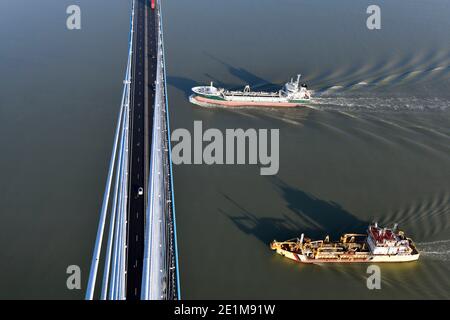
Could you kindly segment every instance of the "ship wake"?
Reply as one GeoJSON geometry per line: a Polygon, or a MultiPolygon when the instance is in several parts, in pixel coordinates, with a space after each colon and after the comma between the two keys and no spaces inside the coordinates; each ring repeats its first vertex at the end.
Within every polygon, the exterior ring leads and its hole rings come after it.
{"type": "Polygon", "coordinates": [[[358,111],[428,111],[441,111],[450,110],[450,100],[437,98],[395,97],[384,98],[378,97],[344,97],[336,95],[323,97],[324,96],[315,97],[312,102],[315,107],[322,110],[335,110],[358,111]]]}
{"type": "Polygon", "coordinates": [[[416,243],[417,246],[422,256],[431,258],[435,260],[444,261],[450,261],[450,240],[439,240],[441,241],[424,242],[420,243],[416,243]]]}

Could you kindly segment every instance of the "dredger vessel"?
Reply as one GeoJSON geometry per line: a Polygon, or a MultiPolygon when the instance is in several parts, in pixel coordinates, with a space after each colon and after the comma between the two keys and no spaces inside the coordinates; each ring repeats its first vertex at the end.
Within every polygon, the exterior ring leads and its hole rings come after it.
{"type": "Polygon", "coordinates": [[[414,261],[418,259],[420,255],[412,239],[406,237],[403,231],[398,230],[397,225],[392,228],[384,228],[375,223],[370,225],[367,230],[367,234],[357,234],[353,233],[345,234],[341,237],[339,241],[331,241],[327,235],[324,240],[312,240],[305,237],[303,233],[300,238],[293,239],[281,242],[274,240],[270,245],[271,249],[284,257],[303,263],[353,263],[403,262],[414,261]]]}

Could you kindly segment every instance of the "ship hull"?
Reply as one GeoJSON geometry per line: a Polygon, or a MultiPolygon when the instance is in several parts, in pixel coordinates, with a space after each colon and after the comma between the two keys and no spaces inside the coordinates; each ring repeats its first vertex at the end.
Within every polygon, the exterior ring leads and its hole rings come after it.
{"type": "Polygon", "coordinates": [[[224,100],[212,99],[197,95],[192,95],[189,97],[189,101],[194,104],[204,107],[232,107],[236,108],[243,107],[251,107],[274,108],[289,108],[304,107],[306,103],[302,102],[274,101],[254,101],[224,100]]]}
{"type": "Polygon", "coordinates": [[[419,259],[419,253],[407,255],[378,255],[368,254],[364,257],[358,257],[353,255],[347,254],[341,255],[341,257],[331,258],[310,258],[302,254],[297,253],[289,251],[279,248],[275,250],[279,254],[285,257],[300,263],[312,264],[329,263],[389,263],[408,262],[415,261],[419,259]]]}

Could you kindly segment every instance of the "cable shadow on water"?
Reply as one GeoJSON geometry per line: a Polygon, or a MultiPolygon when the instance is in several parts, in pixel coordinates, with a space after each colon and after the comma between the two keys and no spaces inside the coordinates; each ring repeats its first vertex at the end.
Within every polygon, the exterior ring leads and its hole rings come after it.
{"type": "Polygon", "coordinates": [[[221,209],[220,211],[229,218],[237,228],[246,234],[252,235],[261,241],[266,244],[275,239],[282,240],[297,237],[302,233],[311,238],[321,238],[328,234],[333,239],[338,239],[344,232],[364,232],[368,223],[359,219],[334,202],[320,199],[308,193],[291,186],[276,178],[273,183],[281,195],[285,200],[290,213],[283,213],[281,217],[263,217],[246,209],[245,207],[224,193],[223,195],[236,209],[236,213],[230,214],[221,209]]]}
{"type": "MultiPolygon", "coordinates": [[[[272,89],[278,86],[267,81],[252,74],[246,70],[241,68],[235,68],[229,65],[224,62],[221,62],[226,65],[230,73],[238,77],[239,79],[248,84],[254,89],[256,88],[259,90],[272,89]]],[[[192,93],[192,87],[204,85],[209,85],[209,83],[200,83],[192,79],[180,76],[170,76],[170,74],[167,78],[168,84],[173,86],[184,93],[184,95],[187,99],[192,93]]],[[[225,88],[229,90],[238,90],[243,88],[243,86],[236,85],[236,83],[226,83],[219,79],[208,73],[205,73],[205,76],[219,86],[225,88]]]]}
{"type": "Polygon", "coordinates": [[[167,79],[168,84],[173,86],[184,93],[185,98],[188,99],[189,97],[192,93],[191,88],[198,85],[198,83],[191,79],[183,77],[177,76],[168,76],[167,79]]]}
{"type": "MultiPolygon", "coordinates": [[[[240,68],[234,66],[222,60],[207,52],[203,53],[208,57],[224,66],[230,74],[244,82],[252,87],[257,88],[271,88],[279,86],[250,72],[246,69],[240,67],[240,68]]],[[[214,79],[210,74],[205,74],[222,86],[227,87],[231,87],[226,85],[226,84],[217,79],[214,79]]]]}

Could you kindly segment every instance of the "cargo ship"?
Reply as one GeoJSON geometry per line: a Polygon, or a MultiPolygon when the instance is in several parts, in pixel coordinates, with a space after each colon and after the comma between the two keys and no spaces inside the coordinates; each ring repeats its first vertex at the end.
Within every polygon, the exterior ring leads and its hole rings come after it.
{"type": "Polygon", "coordinates": [[[414,261],[418,259],[420,255],[415,245],[411,239],[406,237],[403,231],[398,230],[397,225],[392,228],[382,228],[376,223],[369,225],[367,230],[367,234],[358,234],[354,233],[344,234],[339,241],[331,241],[327,235],[324,240],[312,240],[305,237],[302,233],[300,238],[293,239],[281,242],[274,240],[270,245],[271,249],[285,257],[301,263],[366,263],[395,262],[403,262],[414,261]]]}
{"type": "Polygon", "coordinates": [[[297,79],[295,81],[292,79],[288,82],[277,92],[251,91],[249,84],[241,91],[232,91],[221,88],[214,87],[212,81],[209,86],[198,86],[192,88],[193,93],[189,98],[190,102],[194,104],[206,107],[266,107],[271,108],[282,107],[287,108],[304,106],[311,98],[311,91],[309,91],[306,84],[300,84],[300,79],[301,75],[297,75],[297,79]]]}

